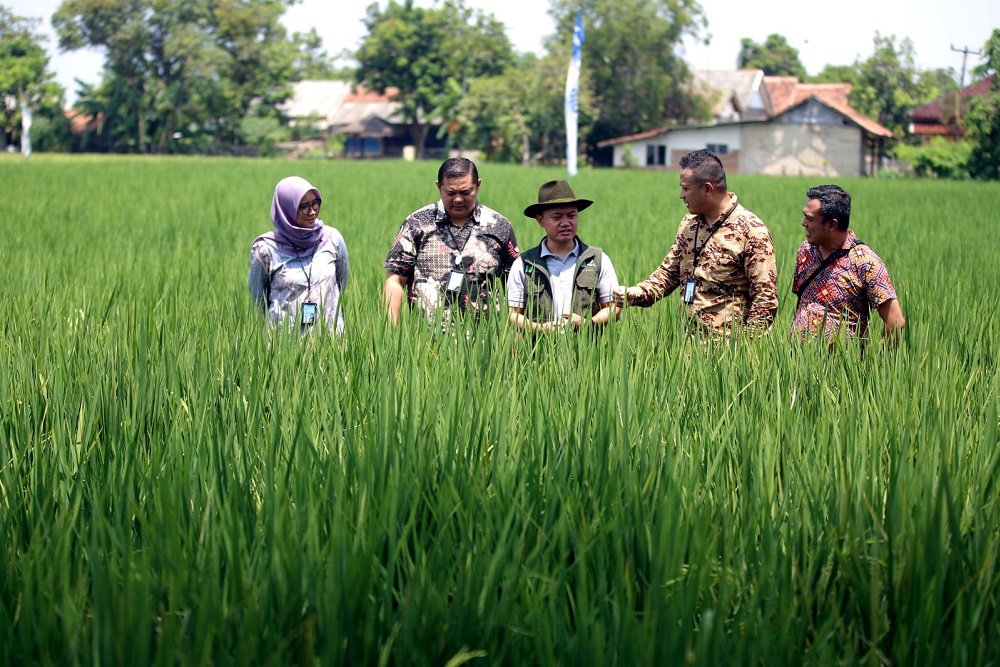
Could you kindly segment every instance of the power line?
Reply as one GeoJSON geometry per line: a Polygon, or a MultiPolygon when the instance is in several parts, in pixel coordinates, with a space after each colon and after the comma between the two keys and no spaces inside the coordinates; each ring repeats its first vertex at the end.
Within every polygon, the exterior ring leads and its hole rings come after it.
{"type": "Polygon", "coordinates": [[[950,45],[951,51],[962,53],[963,57],[961,72],[959,83],[959,89],[964,88],[964,79],[966,68],[967,59],[970,54],[977,55],[984,55],[981,51],[970,50],[967,46],[961,49],[954,47],[954,45],[950,45]]]}
{"type": "MultiPolygon", "coordinates": [[[[955,92],[955,114],[953,123],[955,136],[957,137],[961,135],[960,125],[962,116],[961,99],[961,90],[965,87],[964,78],[966,69],[967,59],[970,54],[975,55],[982,55],[981,51],[970,50],[967,46],[961,49],[954,48],[954,45],[950,45],[951,51],[962,53],[963,57],[959,85],[955,92]]],[[[942,113],[942,121],[945,119],[942,113]]]]}

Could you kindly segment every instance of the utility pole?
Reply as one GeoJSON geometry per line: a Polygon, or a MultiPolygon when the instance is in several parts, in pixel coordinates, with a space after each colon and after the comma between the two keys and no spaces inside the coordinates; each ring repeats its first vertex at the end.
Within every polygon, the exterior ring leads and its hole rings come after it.
{"type": "Polygon", "coordinates": [[[959,83],[959,87],[960,89],[964,87],[964,77],[966,69],[967,58],[970,54],[975,55],[983,55],[981,51],[970,50],[967,46],[961,49],[954,47],[954,45],[950,45],[951,50],[963,54],[963,59],[959,83]]]}
{"type": "Polygon", "coordinates": [[[981,51],[970,50],[967,46],[961,49],[954,47],[954,45],[950,45],[951,50],[963,54],[963,59],[959,82],[959,86],[955,94],[955,113],[954,132],[957,139],[959,132],[958,126],[961,116],[961,92],[964,87],[964,78],[966,69],[967,59],[970,54],[977,55],[983,55],[981,51]]]}

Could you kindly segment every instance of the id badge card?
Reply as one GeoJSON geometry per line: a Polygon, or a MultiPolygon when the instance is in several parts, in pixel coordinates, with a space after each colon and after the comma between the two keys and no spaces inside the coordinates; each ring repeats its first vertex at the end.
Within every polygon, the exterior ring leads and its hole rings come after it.
{"type": "Polygon", "coordinates": [[[313,302],[304,302],[301,308],[302,319],[301,323],[303,327],[312,326],[315,322],[317,316],[318,308],[317,304],[313,302]]]}
{"type": "Polygon", "coordinates": [[[449,276],[446,288],[446,291],[450,293],[456,293],[460,291],[465,277],[465,273],[458,269],[452,269],[449,276]]]}
{"type": "Polygon", "coordinates": [[[688,279],[684,285],[683,300],[685,304],[691,304],[694,302],[695,290],[697,283],[697,279],[688,279]]]}

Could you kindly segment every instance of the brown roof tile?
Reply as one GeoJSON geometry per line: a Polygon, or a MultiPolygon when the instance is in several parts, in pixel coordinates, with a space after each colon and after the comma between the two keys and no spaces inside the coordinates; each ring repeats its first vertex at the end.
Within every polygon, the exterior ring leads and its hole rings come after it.
{"type": "Polygon", "coordinates": [[[344,103],[379,104],[392,103],[400,91],[397,87],[387,87],[384,93],[380,93],[368,90],[362,87],[359,87],[344,98],[344,103]]]}
{"type": "Polygon", "coordinates": [[[848,97],[852,88],[851,84],[842,83],[805,84],[799,83],[795,91],[795,104],[815,95],[824,99],[833,101],[843,105],[848,105],[848,97]]]}
{"type": "Polygon", "coordinates": [[[768,109],[769,115],[775,115],[780,113],[787,109],[795,103],[795,92],[796,88],[799,84],[797,78],[792,76],[765,76],[763,81],[768,101],[768,109]]]}
{"type": "Polygon", "coordinates": [[[822,104],[830,108],[839,113],[872,135],[879,136],[886,138],[898,138],[892,131],[876,122],[866,117],[835,96],[828,98],[821,94],[814,94],[789,108],[790,109],[805,103],[809,99],[815,99],[822,104]]]}
{"type": "Polygon", "coordinates": [[[596,147],[603,148],[631,141],[652,138],[668,132],[671,126],[666,126],[647,131],[630,135],[612,138],[598,142],[596,147]]]}
{"type": "MultiPolygon", "coordinates": [[[[927,104],[913,109],[909,115],[914,122],[923,122],[942,123],[942,114],[947,104],[951,104],[954,109],[954,94],[942,96],[927,104]]],[[[974,97],[984,97],[990,92],[992,82],[997,75],[993,74],[965,88],[960,91],[960,98],[964,100],[974,97]]]]}
{"type": "MultiPolygon", "coordinates": [[[[809,84],[801,83],[795,76],[764,76],[760,87],[763,100],[767,107],[767,118],[774,118],[809,100],[814,99],[843,116],[870,134],[886,138],[896,138],[892,131],[863,115],[849,105],[848,99],[852,86],[848,83],[831,83],[809,84]]],[[[696,80],[701,85],[718,85],[722,91],[733,90],[740,84],[753,83],[754,79],[748,75],[757,70],[738,70],[730,73],[711,71],[696,72],[696,80]]],[[[677,126],[667,126],[635,134],[607,139],[598,143],[599,148],[658,136],[677,126]]],[[[720,106],[720,101],[716,99],[716,106],[720,106]]]]}

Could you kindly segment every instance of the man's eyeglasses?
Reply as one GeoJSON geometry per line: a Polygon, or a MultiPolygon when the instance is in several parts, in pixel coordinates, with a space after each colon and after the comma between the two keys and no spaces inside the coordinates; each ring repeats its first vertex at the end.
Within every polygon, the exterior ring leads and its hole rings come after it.
{"type": "Polygon", "coordinates": [[[305,213],[311,209],[314,211],[318,212],[320,209],[322,201],[320,198],[317,198],[312,201],[303,203],[297,207],[300,214],[305,213]]]}

